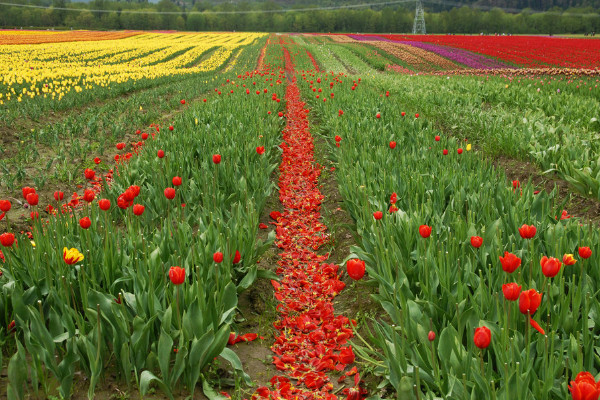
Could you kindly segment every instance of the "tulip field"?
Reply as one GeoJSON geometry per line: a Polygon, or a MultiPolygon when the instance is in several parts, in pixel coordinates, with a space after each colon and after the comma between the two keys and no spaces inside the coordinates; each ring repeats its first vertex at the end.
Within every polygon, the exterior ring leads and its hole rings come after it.
{"type": "Polygon", "coordinates": [[[8,399],[112,398],[183,399],[449,399],[598,400],[600,396],[599,210],[600,192],[600,39],[413,35],[43,31],[6,31],[0,31],[0,297],[1,387],[8,399]],[[500,159],[527,166],[532,173],[519,179],[500,159]],[[247,297],[263,297],[264,307],[253,309],[247,297]]]}

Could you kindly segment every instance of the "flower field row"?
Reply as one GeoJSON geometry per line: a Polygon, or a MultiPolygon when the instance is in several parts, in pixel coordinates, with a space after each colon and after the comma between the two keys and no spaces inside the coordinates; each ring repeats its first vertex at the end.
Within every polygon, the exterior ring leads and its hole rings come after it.
{"type": "MultiPolygon", "coordinates": [[[[269,245],[257,240],[258,217],[273,186],[268,177],[277,165],[275,148],[282,125],[280,116],[281,73],[267,66],[278,59],[268,54],[265,69],[222,79],[211,98],[190,105],[182,98],[179,106],[186,108],[170,126],[151,126],[137,131],[137,141],[116,143],[116,165],[105,173],[89,168],[82,172],[88,182],[84,192],[70,197],[57,189],[53,203],[41,203],[35,188],[23,188],[22,197],[29,205],[33,227],[29,237],[8,231],[0,235],[2,250],[2,308],[3,342],[12,341],[15,350],[9,361],[8,398],[22,398],[25,390],[46,398],[57,392],[66,399],[71,395],[74,375],[79,370],[89,379],[88,395],[90,399],[109,362],[126,383],[135,383],[142,395],[156,385],[171,399],[184,387],[192,395],[201,380],[207,393],[211,390],[205,376],[205,367],[219,355],[231,364],[239,379],[248,380],[235,353],[226,346],[232,332],[238,293],[249,287],[262,272],[257,270],[256,261],[269,245]],[[52,215],[41,221],[42,210],[52,215]]],[[[3,212],[17,204],[4,199],[0,202],[3,212]]]]}
{"type": "Polygon", "coordinates": [[[0,45],[29,44],[88,41],[115,40],[122,39],[143,33],[139,31],[96,32],[98,31],[69,31],[65,32],[55,31],[39,31],[17,30],[0,30],[0,45]]]}
{"type": "Polygon", "coordinates": [[[71,91],[77,92],[142,80],[153,80],[168,76],[186,75],[215,70],[225,62],[236,49],[250,44],[265,34],[232,33],[228,34],[165,34],[155,33],[138,35],[117,40],[109,40],[48,44],[44,46],[32,45],[0,45],[0,72],[2,76],[0,83],[0,103],[40,97],[60,100],[71,91]]]}
{"type": "MultiPolygon", "coordinates": [[[[401,396],[409,396],[418,391],[417,397],[483,398],[564,399],[584,382],[583,375],[575,381],[576,375],[588,371],[595,373],[600,366],[595,356],[594,344],[597,339],[595,309],[599,306],[593,295],[597,289],[598,230],[582,226],[578,218],[570,218],[556,201],[556,193],[535,192],[531,186],[517,182],[507,185],[506,177],[480,158],[471,145],[442,134],[421,114],[397,113],[404,88],[400,85],[384,93],[385,81],[365,79],[356,87],[339,86],[332,101],[323,102],[313,97],[311,103],[322,120],[322,130],[337,164],[337,176],[347,207],[357,222],[362,242],[349,257],[365,260],[370,278],[378,282],[379,292],[376,297],[386,311],[391,322],[377,321],[372,335],[381,353],[366,347],[355,349],[358,358],[376,367],[401,396]]],[[[304,82],[303,93],[313,93],[309,82],[322,81],[328,75],[311,73],[304,82]]]]}

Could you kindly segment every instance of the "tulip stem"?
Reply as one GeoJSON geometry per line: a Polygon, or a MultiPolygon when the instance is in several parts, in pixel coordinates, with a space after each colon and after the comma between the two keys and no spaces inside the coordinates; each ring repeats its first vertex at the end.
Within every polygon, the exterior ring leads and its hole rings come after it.
{"type": "Polygon", "coordinates": [[[530,353],[530,324],[529,320],[530,322],[531,316],[529,309],[527,312],[527,332],[526,351],[526,358],[527,362],[529,361],[530,353]]]}
{"type": "Polygon", "coordinates": [[[485,377],[484,364],[483,353],[483,349],[480,349],[480,364],[482,377],[485,377]]]}
{"type": "Polygon", "coordinates": [[[181,285],[176,285],[176,301],[178,320],[178,325],[180,332],[182,329],[182,317],[180,313],[180,290],[179,286],[181,285]]]}

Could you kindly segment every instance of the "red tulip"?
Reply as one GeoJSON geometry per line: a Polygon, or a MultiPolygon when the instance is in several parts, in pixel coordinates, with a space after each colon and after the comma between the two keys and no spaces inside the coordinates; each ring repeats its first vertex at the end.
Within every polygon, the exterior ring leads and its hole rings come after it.
{"type": "Polygon", "coordinates": [[[339,142],[343,139],[338,135],[335,136],[335,141],[338,142],[339,142]]]}
{"type": "Polygon", "coordinates": [[[364,276],[365,270],[365,262],[359,259],[351,259],[347,261],[346,267],[348,275],[354,280],[360,280],[364,276]]]}
{"type": "Polygon", "coordinates": [[[118,143],[117,142],[116,147],[118,150],[123,150],[125,147],[125,143],[120,142],[122,143],[118,143]]]}
{"type": "Polygon", "coordinates": [[[521,259],[519,258],[515,255],[506,251],[505,250],[504,257],[500,256],[499,258],[502,265],[502,269],[506,272],[509,273],[513,273],[521,264],[521,259]]]}
{"type": "Polygon", "coordinates": [[[565,254],[563,257],[563,263],[566,265],[571,266],[569,265],[573,265],[578,261],[574,258],[573,254],[565,254]]]}
{"type": "Polygon", "coordinates": [[[381,114],[379,113],[377,113],[376,116],[376,118],[379,118],[377,119],[381,118],[381,114]]]}
{"type": "Polygon", "coordinates": [[[401,112],[401,116],[403,117],[407,114],[405,112],[401,112]]]}
{"type": "Polygon", "coordinates": [[[219,154],[214,154],[212,158],[214,164],[219,164],[221,161],[221,155],[219,154]]]}
{"type": "Polygon", "coordinates": [[[149,136],[149,134],[145,132],[141,135],[142,140],[147,140],[149,136]]]}
{"type": "Polygon", "coordinates": [[[534,237],[536,233],[536,227],[533,225],[529,225],[524,224],[521,228],[518,228],[520,235],[523,239],[530,239],[534,237]]]}
{"type": "Polygon", "coordinates": [[[144,213],[145,209],[145,206],[139,204],[135,204],[133,207],[133,212],[136,216],[140,216],[144,213]]]}
{"type": "Polygon", "coordinates": [[[6,200],[0,200],[0,211],[4,212],[8,212],[11,208],[12,206],[10,202],[11,201],[6,200]]]}
{"type": "Polygon", "coordinates": [[[383,213],[381,211],[377,211],[373,213],[373,215],[376,221],[377,220],[381,220],[383,216],[383,213]]]}
{"type": "Polygon", "coordinates": [[[442,138],[438,135],[435,136],[435,141],[440,141],[441,139],[442,138]]]}
{"type": "Polygon", "coordinates": [[[94,191],[88,189],[84,191],[84,195],[83,198],[87,203],[91,203],[95,198],[95,194],[94,191]]]}
{"type": "Polygon", "coordinates": [[[425,225],[421,225],[419,228],[419,233],[423,238],[427,238],[431,235],[432,229],[430,226],[425,225]]]}
{"type": "Polygon", "coordinates": [[[223,260],[223,254],[220,252],[215,252],[213,255],[213,259],[215,263],[221,263],[223,260]]]}
{"type": "Polygon", "coordinates": [[[542,298],[542,294],[538,292],[534,289],[529,289],[529,290],[521,292],[519,298],[519,309],[521,313],[526,314],[533,315],[537,310],[541,303],[542,298]]]}
{"type": "Polygon", "coordinates": [[[553,278],[557,275],[561,268],[561,262],[557,259],[553,257],[549,257],[543,256],[540,262],[541,268],[542,266],[542,271],[545,276],[549,278],[553,278]]]}
{"type": "Polygon", "coordinates": [[[27,187],[23,187],[22,190],[23,197],[26,201],[28,195],[32,193],[36,193],[35,189],[33,188],[27,187]]]}
{"type": "Polygon", "coordinates": [[[390,202],[391,204],[395,204],[397,201],[397,194],[394,192],[393,192],[390,197],[390,202]]]}
{"type": "Polygon", "coordinates": [[[37,193],[29,193],[26,198],[28,204],[32,206],[34,206],[38,205],[39,199],[39,197],[37,193]]]}
{"type": "Polygon", "coordinates": [[[279,112],[278,115],[279,117],[283,117],[283,112],[279,112]]]}
{"type": "Polygon", "coordinates": [[[457,151],[457,152],[459,155],[463,153],[463,149],[462,148],[458,148],[457,151]]]}
{"type": "Polygon", "coordinates": [[[93,169],[86,168],[83,172],[83,175],[86,177],[84,178],[91,181],[96,175],[96,171],[95,173],[93,169]]]}
{"type": "Polygon", "coordinates": [[[80,226],[84,229],[88,229],[91,225],[91,221],[89,217],[82,217],[79,222],[80,226]]]}
{"type": "Polygon", "coordinates": [[[598,400],[600,397],[600,382],[596,382],[592,374],[588,372],[580,372],[575,379],[576,380],[570,382],[569,389],[571,393],[573,400],[598,400]]]}
{"type": "Polygon", "coordinates": [[[520,183],[519,180],[513,180],[512,183],[513,188],[516,189],[516,188],[520,187],[520,183]]]}
{"type": "Polygon", "coordinates": [[[419,114],[417,112],[415,115],[415,118],[419,118],[419,114]]]}
{"type": "Polygon", "coordinates": [[[338,111],[338,116],[342,116],[344,113],[341,109],[338,111]]]}
{"type": "Polygon", "coordinates": [[[484,326],[485,327],[480,327],[475,329],[474,338],[474,342],[477,347],[481,349],[484,349],[488,347],[491,341],[491,332],[488,328],[484,326]]]}
{"type": "Polygon", "coordinates": [[[448,155],[448,150],[446,149],[443,150],[443,155],[446,156],[444,155],[448,155]]]}
{"type": "Polygon", "coordinates": [[[172,184],[175,186],[180,186],[182,183],[182,178],[178,176],[174,176],[172,180],[172,184]]]}
{"type": "Polygon", "coordinates": [[[55,191],[54,194],[54,199],[57,201],[63,200],[64,196],[64,192],[59,191],[55,191]]]}
{"type": "Polygon", "coordinates": [[[164,189],[164,194],[166,198],[170,200],[174,199],[176,193],[174,188],[169,188],[171,187],[164,189]]]}
{"type": "Polygon", "coordinates": [[[33,220],[39,219],[39,213],[37,212],[31,212],[30,214],[30,218],[33,220]]]}
{"type": "Polygon", "coordinates": [[[100,164],[101,163],[101,159],[99,157],[95,157],[97,158],[93,158],[95,159],[93,160],[96,165],[100,164]]]}
{"type": "Polygon", "coordinates": [[[172,266],[169,271],[169,277],[171,281],[174,285],[178,285],[182,284],[185,280],[186,275],[185,273],[185,269],[177,266],[172,266]]]}
{"type": "Polygon", "coordinates": [[[182,105],[186,104],[186,100],[185,99],[181,99],[183,100],[180,100],[180,102],[182,105]]]}
{"type": "Polygon", "coordinates": [[[482,247],[481,246],[483,242],[483,238],[478,236],[472,236],[471,239],[471,245],[476,248],[482,247]]]}
{"type": "Polygon", "coordinates": [[[168,130],[169,128],[169,131],[173,131],[174,130],[174,126],[170,125],[172,126],[169,126],[168,130]]]}
{"type": "Polygon", "coordinates": [[[100,209],[104,211],[105,211],[109,210],[111,204],[109,199],[100,199],[98,203],[100,209]]]}
{"type": "Polygon", "coordinates": [[[4,233],[0,235],[0,244],[5,247],[9,247],[12,246],[15,240],[15,238],[14,234],[10,233],[4,233]]]}
{"type": "Polygon", "coordinates": [[[502,290],[505,297],[508,301],[516,301],[519,297],[521,290],[522,286],[517,284],[518,283],[510,283],[506,284],[502,284],[502,290]]]}
{"type": "Polygon", "coordinates": [[[157,154],[158,158],[162,158],[161,159],[165,156],[165,152],[161,149],[162,150],[158,150],[157,154]]]}
{"type": "Polygon", "coordinates": [[[265,150],[264,146],[258,146],[260,147],[256,147],[256,150],[257,154],[261,155],[264,154],[265,150]]]}
{"type": "Polygon", "coordinates": [[[239,251],[237,249],[236,251],[232,263],[235,264],[239,263],[241,260],[241,255],[239,251]]]}
{"type": "Polygon", "coordinates": [[[592,253],[591,249],[588,247],[579,247],[578,249],[578,253],[581,258],[586,259],[590,257],[591,257],[592,253]]]}
{"type": "Polygon", "coordinates": [[[397,143],[394,141],[390,141],[389,146],[392,150],[393,149],[396,147],[397,143]]]}
{"type": "Polygon", "coordinates": [[[435,340],[436,336],[435,332],[433,331],[429,331],[428,336],[428,340],[431,342],[435,340]]]}

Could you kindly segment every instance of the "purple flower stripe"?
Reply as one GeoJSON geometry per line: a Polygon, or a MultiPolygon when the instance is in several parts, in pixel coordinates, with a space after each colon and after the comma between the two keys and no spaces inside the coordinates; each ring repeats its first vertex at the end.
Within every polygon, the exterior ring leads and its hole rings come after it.
{"type": "Polygon", "coordinates": [[[490,69],[513,68],[514,67],[497,60],[475,53],[466,50],[445,46],[437,45],[429,43],[414,41],[397,41],[374,35],[347,35],[350,37],[359,41],[380,41],[405,44],[435,53],[441,56],[474,69],[490,69]]]}

